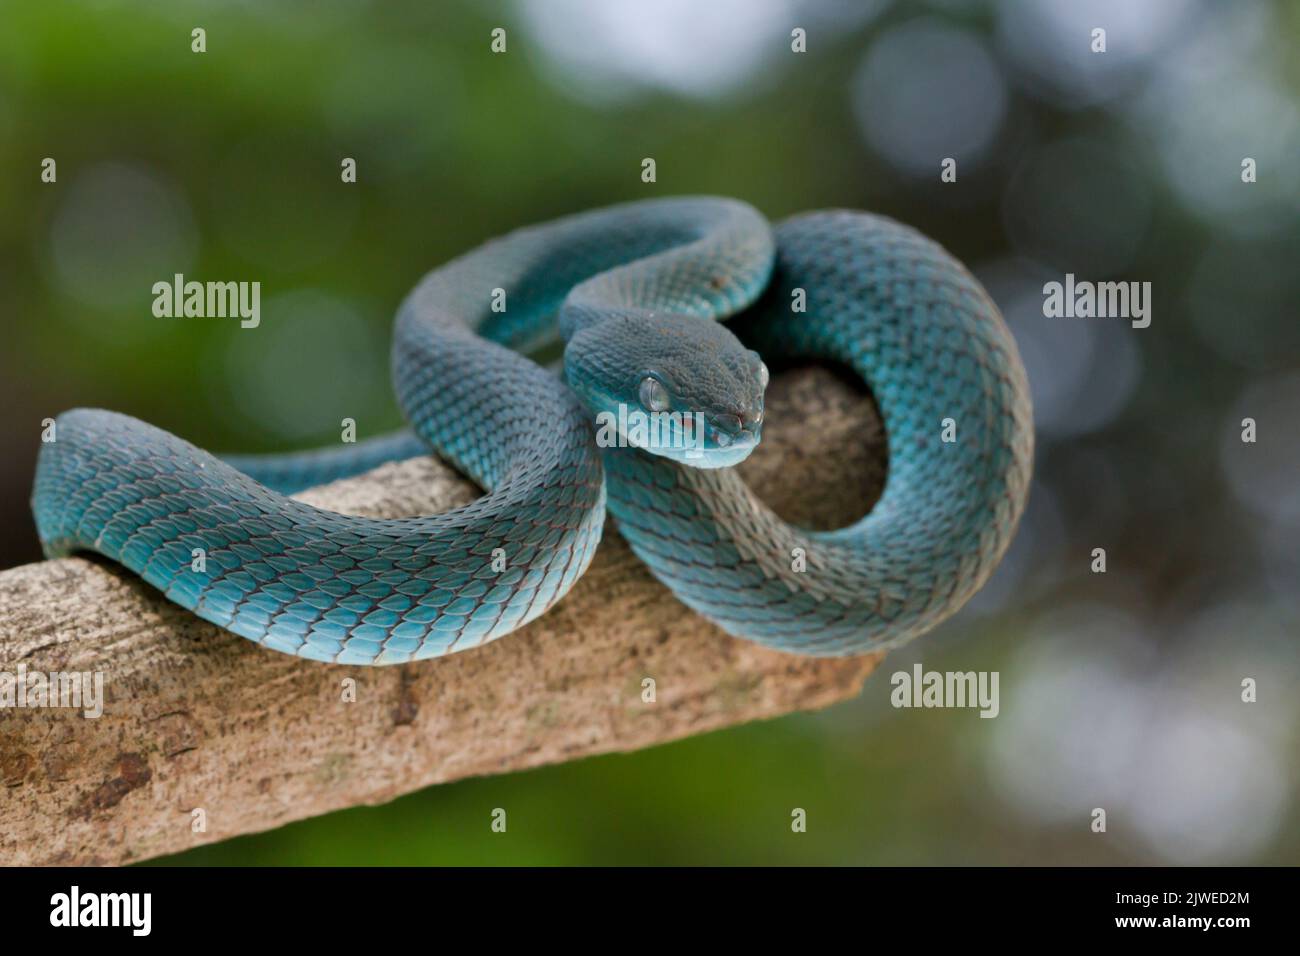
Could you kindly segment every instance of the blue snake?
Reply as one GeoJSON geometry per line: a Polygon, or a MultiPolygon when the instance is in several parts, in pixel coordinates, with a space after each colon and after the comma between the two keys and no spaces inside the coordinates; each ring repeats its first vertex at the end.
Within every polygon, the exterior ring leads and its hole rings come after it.
{"type": "Polygon", "coordinates": [[[888,649],[929,629],[956,611],[983,584],[1010,542],[1025,501],[1031,472],[1032,424],[1026,378],[1013,340],[986,292],[956,260],[920,233],[885,218],[853,211],[809,212],[772,227],[752,206],[724,198],[682,197],[624,204],[518,230],[430,271],[398,309],[391,369],[409,431],[327,451],[223,460],[142,421],[109,411],[75,408],[55,420],[55,439],[41,448],[33,495],[35,520],[47,556],[93,550],[121,564],[200,617],[276,651],[347,665],[403,663],[474,647],[518,629],[559,601],[588,567],[600,540],[607,506],[636,555],[679,599],[732,634],[785,651],[830,656],[888,649]],[[836,531],[812,532],[786,524],[748,490],[733,467],[760,442],[768,373],[762,355],[846,364],[869,385],[886,430],[889,468],[882,497],[862,520],[836,531]],[[444,514],[384,520],[326,512],[287,496],[297,490],[431,450],[486,489],[481,499],[444,514]],[[563,379],[523,355],[558,337],[563,343],[563,379]]]}

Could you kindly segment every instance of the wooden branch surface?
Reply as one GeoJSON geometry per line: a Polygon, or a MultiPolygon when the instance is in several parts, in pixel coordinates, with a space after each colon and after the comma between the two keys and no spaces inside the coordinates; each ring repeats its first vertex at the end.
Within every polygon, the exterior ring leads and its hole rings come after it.
{"type": "MultiPolygon", "coordinates": [[[[0,672],[104,672],[104,714],[96,720],[69,709],[0,708],[0,864],[119,864],[166,854],[355,805],[378,804],[432,784],[478,775],[503,773],[610,751],[627,751],[759,718],[828,705],[855,696],[879,657],[820,660],[783,654],[729,637],[676,601],[634,557],[610,521],[592,568],[556,607],[524,629],[483,647],[432,661],[382,668],[328,666],[285,656],[221,631],[166,602],[156,591],[109,563],[77,557],[0,571],[0,672]],[[655,702],[642,702],[642,681],[655,680],[655,702]],[[355,702],[344,702],[344,679],[355,679],[355,702]],[[194,809],[204,812],[206,830],[194,832],[194,809]]],[[[839,527],[866,513],[883,487],[883,436],[871,400],[826,370],[808,368],[777,376],[771,385],[764,441],[742,469],[747,481],[785,518],[810,527],[839,527]]],[[[476,498],[477,489],[434,458],[399,463],[301,495],[306,501],[337,511],[387,517],[443,511],[476,498]]]]}

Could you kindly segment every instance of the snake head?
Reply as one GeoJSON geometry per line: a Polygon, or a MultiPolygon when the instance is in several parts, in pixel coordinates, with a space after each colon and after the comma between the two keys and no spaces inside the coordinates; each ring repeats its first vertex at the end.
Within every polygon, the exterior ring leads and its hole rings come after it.
{"type": "Polygon", "coordinates": [[[597,439],[602,446],[635,447],[696,467],[713,468],[729,467],[743,461],[760,441],[768,371],[758,354],[744,346],[727,327],[713,320],[648,311],[632,310],[612,314],[578,329],[565,348],[565,371],[569,383],[596,415],[597,439]]]}

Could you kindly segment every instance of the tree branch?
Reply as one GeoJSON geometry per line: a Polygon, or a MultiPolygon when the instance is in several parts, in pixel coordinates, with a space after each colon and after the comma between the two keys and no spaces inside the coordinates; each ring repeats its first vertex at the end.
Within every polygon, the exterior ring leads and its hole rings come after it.
{"type": "MultiPolygon", "coordinates": [[[[438,660],[387,668],[331,667],[275,653],[223,632],[165,601],[160,594],[109,563],[74,557],[0,572],[0,672],[103,672],[104,714],[95,720],[69,708],[0,709],[0,778],[3,807],[0,864],[119,864],[156,856],[360,804],[378,804],[423,787],[468,776],[502,773],[609,751],[625,751],[789,711],[822,707],[855,695],[879,656],[824,661],[787,655],[731,638],[679,603],[635,559],[610,522],[592,568],[559,604],[536,622],[489,645],[438,660]],[[643,702],[644,679],[655,680],[655,702],[643,702]],[[355,702],[345,701],[345,679],[355,680],[355,702]]],[[[763,443],[741,472],[783,517],[809,527],[840,527],[869,511],[883,483],[883,437],[871,399],[824,369],[801,369],[772,380],[763,443]]],[[[474,499],[478,490],[433,458],[390,465],[301,495],[314,504],[343,512],[387,516],[440,512],[474,499]]]]}

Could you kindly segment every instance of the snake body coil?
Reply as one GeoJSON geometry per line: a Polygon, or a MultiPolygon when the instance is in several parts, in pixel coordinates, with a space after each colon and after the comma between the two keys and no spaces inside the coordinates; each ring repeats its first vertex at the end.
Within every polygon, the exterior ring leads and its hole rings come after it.
{"type": "Polygon", "coordinates": [[[586,569],[600,539],[606,501],[634,551],[679,598],[732,633],[785,650],[830,656],[882,649],[924,632],[958,609],[985,581],[1010,541],[1027,493],[1033,442],[1028,390],[1015,345],[988,296],[959,263],[918,233],[883,218],[853,212],[808,213],[771,230],[754,209],[729,199],[683,198],[628,204],[520,230],[432,271],[398,312],[393,353],[395,391],[413,431],[332,451],[224,461],[137,419],[101,410],[73,410],[58,417],[55,442],[42,446],[33,498],[37,527],[48,556],[92,549],[121,563],[197,615],[276,650],[328,662],[395,664],[479,645],[524,625],[559,600],[586,569]],[[873,390],[889,439],[889,471],[883,497],[861,522],[833,532],[807,532],[786,524],[752,495],[732,469],[760,440],[767,372],[760,353],[833,360],[853,367],[873,390]],[[387,520],[332,514],[288,498],[286,493],[433,449],[488,491],[482,499],[446,514],[387,520]],[[592,418],[625,423],[631,414],[665,423],[653,444],[619,424],[620,447],[598,448],[592,418]],[[519,354],[558,330],[565,342],[565,381],[519,354]],[[506,311],[490,308],[504,292],[506,311]]]}

